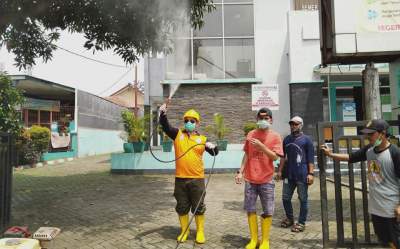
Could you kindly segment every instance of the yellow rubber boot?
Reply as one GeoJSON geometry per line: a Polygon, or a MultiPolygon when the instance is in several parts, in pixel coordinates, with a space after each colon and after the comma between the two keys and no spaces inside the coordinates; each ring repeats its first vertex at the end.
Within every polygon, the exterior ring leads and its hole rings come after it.
{"type": "Polygon", "coordinates": [[[245,248],[248,249],[254,249],[257,247],[258,239],[258,230],[257,217],[256,213],[249,213],[248,216],[248,221],[250,233],[250,241],[246,246],[245,248]]]}
{"type": "Polygon", "coordinates": [[[196,243],[202,244],[205,243],[204,227],[204,219],[205,219],[204,215],[196,215],[195,218],[196,226],[197,226],[196,243]]]}
{"type": "Polygon", "coordinates": [[[182,243],[186,241],[188,236],[190,232],[190,230],[188,226],[189,224],[189,215],[187,214],[185,215],[180,215],[179,218],[180,223],[181,227],[181,234],[177,237],[177,241],[182,243]],[[185,231],[186,229],[186,233],[185,231]]]}
{"type": "Polygon", "coordinates": [[[259,247],[259,249],[268,249],[270,248],[269,243],[270,234],[270,230],[272,222],[272,217],[265,217],[267,218],[262,218],[261,224],[262,232],[262,239],[261,243],[259,247]]]}

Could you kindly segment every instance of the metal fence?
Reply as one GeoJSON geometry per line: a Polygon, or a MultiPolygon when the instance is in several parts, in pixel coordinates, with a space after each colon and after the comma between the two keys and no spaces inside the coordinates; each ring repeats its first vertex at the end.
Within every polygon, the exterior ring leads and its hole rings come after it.
{"type": "Polygon", "coordinates": [[[12,137],[8,134],[4,133],[0,133],[0,231],[2,234],[8,226],[10,221],[11,213],[11,201],[12,171],[12,162],[13,152],[12,147],[13,149],[12,137]]]}
{"type": "MultiPolygon", "coordinates": [[[[328,160],[321,150],[318,150],[318,164],[320,179],[321,211],[323,240],[324,248],[358,248],[375,247],[379,244],[372,237],[370,225],[370,219],[368,211],[368,200],[367,171],[365,162],[360,162],[358,170],[353,163],[341,163],[337,160],[333,161],[334,202],[329,205],[328,200],[327,179],[328,160]],[[343,191],[341,186],[347,186],[349,191],[343,191]],[[341,173],[345,169],[349,173],[345,175],[341,173]],[[360,174],[355,174],[356,170],[360,171],[360,174]]],[[[364,136],[356,135],[343,135],[342,131],[344,127],[351,127],[355,129],[363,127],[368,121],[355,121],[353,122],[321,122],[317,124],[318,138],[318,148],[325,143],[326,135],[326,129],[331,129],[332,147],[334,153],[350,153],[365,146],[367,142],[364,136]]],[[[399,127],[400,121],[394,120],[387,122],[392,126],[399,127]]]]}

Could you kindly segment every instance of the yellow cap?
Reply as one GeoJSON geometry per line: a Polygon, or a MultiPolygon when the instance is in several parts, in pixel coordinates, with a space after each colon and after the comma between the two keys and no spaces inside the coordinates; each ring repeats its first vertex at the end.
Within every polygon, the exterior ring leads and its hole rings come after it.
{"type": "Polygon", "coordinates": [[[193,118],[197,120],[198,122],[200,121],[200,117],[199,113],[194,110],[195,109],[191,109],[189,110],[185,113],[183,117],[184,119],[187,118],[193,118]]]}

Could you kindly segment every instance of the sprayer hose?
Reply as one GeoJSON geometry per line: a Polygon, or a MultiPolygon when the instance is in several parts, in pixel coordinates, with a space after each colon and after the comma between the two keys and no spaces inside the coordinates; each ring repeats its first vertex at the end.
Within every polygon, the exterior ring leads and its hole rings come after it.
{"type": "MultiPolygon", "coordinates": [[[[213,161],[209,174],[207,178],[207,181],[204,189],[193,213],[194,214],[196,214],[201,202],[204,197],[214,169],[215,165],[215,157],[216,159],[215,151],[216,150],[212,149],[213,153],[213,161]]],[[[176,158],[171,160],[163,160],[156,157],[153,152],[151,146],[149,146],[149,150],[154,159],[155,159],[160,162],[165,163],[169,163],[174,162],[178,160],[184,156],[192,149],[197,146],[205,146],[205,144],[195,144],[187,149],[183,154],[176,158]]],[[[189,221],[188,225],[183,233],[184,234],[186,233],[190,226],[195,216],[193,214],[189,221]]],[[[182,236],[179,242],[178,240],[175,249],[176,249],[180,246],[181,242],[182,242],[183,236],[182,236]]],[[[154,133],[152,133],[150,137],[150,141],[152,140],[154,133]]]]}

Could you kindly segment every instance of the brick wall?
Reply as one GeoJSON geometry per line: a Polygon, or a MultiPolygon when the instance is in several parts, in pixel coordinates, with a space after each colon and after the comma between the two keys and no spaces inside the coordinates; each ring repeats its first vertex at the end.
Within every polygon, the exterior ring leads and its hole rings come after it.
{"type": "Polygon", "coordinates": [[[176,92],[168,109],[168,118],[171,124],[176,127],[182,127],[183,123],[182,118],[185,111],[192,108],[199,112],[201,116],[201,121],[199,131],[207,136],[211,141],[215,141],[216,138],[204,131],[205,127],[213,123],[213,114],[218,113],[222,114],[228,127],[232,128],[232,132],[225,138],[231,143],[244,143],[244,136],[243,127],[246,122],[251,121],[255,121],[256,112],[251,112],[251,84],[238,84],[182,84],[176,92]]]}

